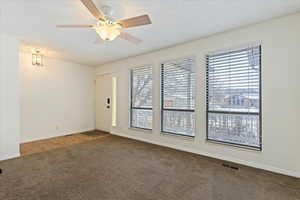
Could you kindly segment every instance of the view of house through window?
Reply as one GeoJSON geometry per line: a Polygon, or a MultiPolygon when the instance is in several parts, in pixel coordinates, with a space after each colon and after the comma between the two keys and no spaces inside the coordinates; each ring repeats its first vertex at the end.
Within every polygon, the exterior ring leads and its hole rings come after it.
{"type": "Polygon", "coordinates": [[[134,128],[151,129],[152,129],[152,67],[150,66],[142,66],[144,67],[135,68],[130,71],[131,83],[131,91],[130,112],[130,126],[134,128]]]}
{"type": "Polygon", "coordinates": [[[161,130],[163,133],[167,133],[192,137],[195,136],[195,116],[194,112],[195,106],[195,63],[193,59],[180,59],[182,60],[171,61],[163,63],[161,69],[161,101],[162,105],[161,120],[161,130]]]}
{"type": "Polygon", "coordinates": [[[212,54],[207,56],[207,139],[213,141],[238,145],[261,149],[261,87],[260,83],[261,59],[261,47],[259,46],[252,47],[225,52],[226,53],[212,54]]]}

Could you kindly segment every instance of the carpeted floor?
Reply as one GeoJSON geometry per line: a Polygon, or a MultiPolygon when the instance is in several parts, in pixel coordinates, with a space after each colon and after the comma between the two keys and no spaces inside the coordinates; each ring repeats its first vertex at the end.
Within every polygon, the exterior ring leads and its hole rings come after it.
{"type": "Polygon", "coordinates": [[[26,156],[16,159],[0,162],[0,168],[4,169],[0,177],[0,200],[7,200],[300,200],[300,179],[293,178],[242,166],[237,166],[238,170],[222,166],[224,162],[184,152],[115,136],[109,136],[102,139],[41,153],[26,156]]]}
{"type": "Polygon", "coordinates": [[[100,139],[100,137],[106,137],[111,135],[109,134],[104,132],[98,131],[94,130],[96,131],[91,131],[80,133],[68,135],[41,140],[26,143],[22,143],[20,146],[22,156],[48,151],[69,146],[90,141],[100,139]]]}

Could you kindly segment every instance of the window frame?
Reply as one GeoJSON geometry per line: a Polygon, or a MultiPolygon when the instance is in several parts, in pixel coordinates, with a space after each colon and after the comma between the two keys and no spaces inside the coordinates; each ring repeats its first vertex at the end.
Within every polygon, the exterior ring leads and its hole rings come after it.
{"type": "Polygon", "coordinates": [[[152,131],[153,129],[153,118],[154,114],[153,109],[153,65],[149,64],[148,64],[137,67],[134,67],[129,69],[129,78],[130,76],[129,91],[130,95],[129,96],[129,128],[133,129],[137,129],[147,131],[152,131]],[[145,67],[149,67],[151,68],[152,82],[151,88],[152,88],[151,94],[152,96],[152,106],[151,108],[135,107],[134,108],[132,100],[133,94],[133,71],[136,69],[142,68],[145,67]],[[132,118],[133,109],[138,110],[151,110],[152,112],[152,127],[151,129],[147,128],[133,126],[132,122],[133,116],[132,118]]]}
{"type": "Polygon", "coordinates": [[[196,66],[196,60],[194,56],[189,56],[191,57],[185,57],[171,60],[165,61],[160,64],[160,133],[170,135],[184,137],[194,139],[196,135],[196,106],[197,98],[196,100],[197,88],[197,73],[195,72],[195,105],[194,109],[172,109],[164,108],[164,94],[163,96],[164,90],[163,91],[164,82],[163,71],[165,63],[173,61],[177,61],[185,59],[189,59],[193,60],[195,66],[195,70],[196,72],[197,67],[196,66]],[[195,117],[195,129],[194,136],[187,135],[163,130],[164,125],[164,121],[163,119],[164,115],[164,111],[185,112],[190,112],[194,113],[195,117]]]}
{"type": "Polygon", "coordinates": [[[259,49],[259,82],[258,80],[259,86],[259,111],[255,113],[247,112],[243,112],[221,111],[215,111],[209,110],[209,58],[209,54],[206,55],[206,93],[206,141],[221,144],[228,145],[236,147],[249,149],[253,150],[262,151],[262,46],[261,44],[257,44],[242,48],[236,48],[233,50],[228,50],[223,52],[223,54],[227,54],[236,51],[240,51],[244,49],[256,47],[260,48],[259,49]],[[231,142],[209,139],[209,113],[224,114],[231,114],[250,115],[254,115],[259,117],[258,121],[259,123],[259,146],[254,146],[242,144],[239,144],[231,142]]]}

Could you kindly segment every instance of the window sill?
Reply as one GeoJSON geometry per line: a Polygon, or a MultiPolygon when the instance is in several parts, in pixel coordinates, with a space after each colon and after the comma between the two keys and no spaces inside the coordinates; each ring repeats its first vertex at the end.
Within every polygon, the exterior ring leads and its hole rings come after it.
{"type": "Polygon", "coordinates": [[[161,132],[160,135],[173,137],[181,139],[190,140],[188,141],[193,141],[195,140],[195,136],[189,136],[183,135],[172,133],[165,132],[161,132]]]}
{"type": "Polygon", "coordinates": [[[234,144],[225,142],[217,141],[206,139],[206,142],[209,143],[215,144],[219,144],[227,146],[229,146],[242,149],[246,150],[250,150],[260,152],[262,152],[262,149],[254,147],[242,145],[234,144]]]}
{"type": "Polygon", "coordinates": [[[152,133],[152,129],[147,129],[132,127],[128,127],[129,130],[137,131],[149,133],[152,133]]]}

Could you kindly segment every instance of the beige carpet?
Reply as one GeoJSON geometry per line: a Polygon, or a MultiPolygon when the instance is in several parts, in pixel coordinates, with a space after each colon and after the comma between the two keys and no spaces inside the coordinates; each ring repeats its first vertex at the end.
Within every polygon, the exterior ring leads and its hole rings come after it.
{"type": "Polygon", "coordinates": [[[238,165],[238,171],[221,165],[225,162],[154,145],[115,136],[111,136],[97,140],[50,151],[26,156],[16,159],[0,162],[0,166],[3,170],[3,174],[0,174],[0,200],[6,200],[300,200],[300,180],[238,165]]]}
{"type": "Polygon", "coordinates": [[[20,146],[22,156],[27,155],[49,151],[51,150],[65,147],[90,141],[98,139],[101,137],[106,137],[111,135],[109,134],[104,132],[98,131],[89,131],[87,132],[86,132],[74,134],[47,139],[30,142],[26,143],[22,143],[20,146]]]}

